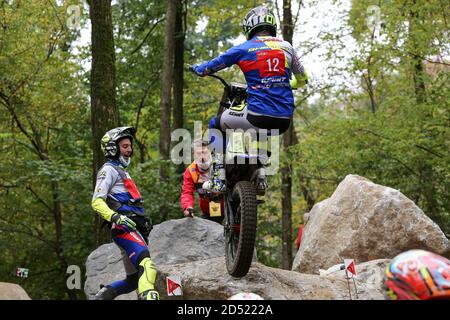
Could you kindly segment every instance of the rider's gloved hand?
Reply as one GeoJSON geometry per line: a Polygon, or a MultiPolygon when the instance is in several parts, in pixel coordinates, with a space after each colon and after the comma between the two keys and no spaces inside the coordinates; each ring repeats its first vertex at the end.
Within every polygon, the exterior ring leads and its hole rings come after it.
{"type": "Polygon", "coordinates": [[[192,208],[186,208],[183,212],[184,216],[187,217],[194,217],[194,209],[192,208]]]}
{"type": "Polygon", "coordinates": [[[195,65],[190,65],[190,70],[195,73],[195,68],[199,65],[197,64],[193,64],[195,65]]]}
{"type": "Polygon", "coordinates": [[[136,228],[136,223],[131,219],[123,215],[116,213],[111,217],[111,221],[117,224],[118,225],[123,225],[128,227],[133,230],[137,229],[136,228]]]}
{"type": "Polygon", "coordinates": [[[195,64],[191,66],[190,67],[191,71],[195,73],[195,74],[199,76],[203,77],[206,75],[202,72],[199,72],[201,71],[197,68],[201,65],[199,64],[195,64]]]}
{"type": "Polygon", "coordinates": [[[290,81],[291,88],[294,90],[306,86],[304,85],[308,84],[308,76],[306,72],[302,73],[304,74],[294,74],[292,79],[290,81]]]}
{"type": "Polygon", "coordinates": [[[299,85],[298,87],[298,82],[296,78],[294,76],[290,81],[290,85],[293,90],[298,89],[299,85]]]}

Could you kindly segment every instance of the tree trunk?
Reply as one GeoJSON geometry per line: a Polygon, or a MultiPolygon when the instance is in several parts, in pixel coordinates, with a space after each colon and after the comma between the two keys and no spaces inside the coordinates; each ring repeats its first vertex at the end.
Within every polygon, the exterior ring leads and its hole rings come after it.
{"type": "MultiPolygon", "coordinates": [[[[186,10],[183,10],[187,0],[177,3],[175,25],[174,69],[173,82],[173,129],[183,128],[183,91],[184,69],[184,50],[186,14],[186,10]]],[[[177,168],[181,180],[184,170],[184,164],[180,164],[177,168]]]]}
{"type": "Polygon", "coordinates": [[[426,98],[426,90],[424,78],[424,72],[423,63],[420,57],[421,56],[414,58],[414,64],[413,77],[415,90],[416,100],[417,104],[421,104],[425,102],[426,98]]]}
{"type": "MultiPolygon", "coordinates": [[[[105,132],[115,127],[119,126],[119,114],[116,102],[116,93],[115,56],[111,8],[111,0],[89,0],[89,9],[92,28],[91,38],[92,42],[91,94],[91,115],[93,158],[93,186],[95,187],[97,172],[104,162],[104,157],[100,145],[100,141],[105,132]]],[[[101,219],[96,213],[95,218],[95,223],[96,245],[98,246],[107,241],[108,237],[105,233],[101,235],[101,219]]]]}
{"type": "MultiPolygon", "coordinates": [[[[160,103],[160,140],[159,144],[160,154],[160,158],[162,162],[160,166],[160,180],[163,182],[167,181],[168,176],[167,169],[167,160],[169,159],[170,139],[170,127],[171,105],[171,96],[173,80],[174,50],[175,34],[174,29],[175,23],[176,9],[181,0],[168,0],[165,28],[164,53],[160,103]]],[[[160,208],[160,213],[163,221],[167,219],[168,215],[168,209],[163,203],[160,208]]]]}
{"type": "Polygon", "coordinates": [[[307,204],[307,208],[308,212],[310,212],[315,204],[315,200],[311,191],[311,189],[309,185],[309,181],[305,180],[301,173],[298,175],[300,176],[299,181],[300,179],[300,188],[304,198],[307,204]]]}
{"type": "MultiPolygon", "coordinates": [[[[412,70],[414,89],[417,106],[415,108],[421,108],[420,105],[426,102],[426,90],[424,74],[423,57],[425,56],[424,49],[428,44],[422,42],[425,40],[420,38],[419,33],[422,28],[421,24],[425,18],[421,17],[416,7],[416,1],[413,1],[414,6],[410,9],[409,16],[409,20],[408,45],[413,54],[412,63],[412,70]]],[[[434,220],[437,220],[439,216],[438,209],[438,205],[436,195],[436,188],[434,184],[434,177],[433,168],[429,162],[424,161],[419,164],[420,180],[420,191],[424,204],[423,206],[428,216],[434,220]]],[[[422,127],[421,130],[423,132],[427,130],[422,127]]]]}
{"type": "MultiPolygon", "coordinates": [[[[281,191],[282,195],[282,269],[290,270],[292,266],[292,191],[291,166],[288,162],[281,167],[282,179],[281,191]]],[[[283,15],[282,30],[284,39],[292,44],[293,32],[293,24],[291,8],[291,0],[283,0],[283,15]]],[[[293,118],[289,129],[284,133],[283,142],[284,150],[288,153],[287,149],[293,144],[294,128],[293,118]]]]}
{"type": "MultiPolygon", "coordinates": [[[[62,275],[66,275],[68,265],[67,261],[65,257],[64,248],[62,238],[62,229],[63,225],[62,220],[62,210],[60,198],[59,185],[56,179],[52,178],[51,183],[52,196],[53,204],[53,211],[55,227],[55,250],[57,258],[58,258],[59,268],[62,275]]],[[[70,300],[77,300],[77,293],[73,290],[67,288],[66,291],[70,300]]]]}
{"type": "Polygon", "coordinates": [[[174,63],[173,88],[173,129],[183,128],[183,89],[184,67],[184,52],[185,30],[184,26],[185,18],[185,12],[183,9],[183,4],[181,1],[177,3],[175,25],[174,63]]]}
{"type": "Polygon", "coordinates": [[[51,185],[53,205],[53,211],[55,227],[55,242],[56,248],[55,248],[57,256],[61,259],[63,255],[62,238],[62,216],[61,203],[59,199],[59,191],[58,182],[52,178],[51,185]]]}
{"type": "Polygon", "coordinates": [[[424,76],[424,71],[422,59],[423,55],[422,49],[426,44],[422,43],[420,38],[418,34],[422,28],[420,24],[424,18],[420,16],[417,10],[416,5],[416,1],[413,1],[413,6],[410,10],[409,14],[409,18],[408,43],[409,47],[413,54],[412,70],[414,86],[417,104],[421,104],[425,102],[426,98],[426,92],[424,76]]]}

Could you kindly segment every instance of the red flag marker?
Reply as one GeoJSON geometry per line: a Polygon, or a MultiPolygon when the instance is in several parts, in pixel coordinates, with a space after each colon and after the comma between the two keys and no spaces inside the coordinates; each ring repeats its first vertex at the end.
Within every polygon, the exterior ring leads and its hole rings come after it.
{"type": "Polygon", "coordinates": [[[178,276],[170,276],[166,278],[167,282],[167,295],[170,296],[180,296],[182,295],[181,278],[178,276]]]}
{"type": "Polygon", "coordinates": [[[354,276],[356,276],[357,275],[354,260],[352,259],[345,259],[344,262],[346,270],[352,274],[354,276]]]}

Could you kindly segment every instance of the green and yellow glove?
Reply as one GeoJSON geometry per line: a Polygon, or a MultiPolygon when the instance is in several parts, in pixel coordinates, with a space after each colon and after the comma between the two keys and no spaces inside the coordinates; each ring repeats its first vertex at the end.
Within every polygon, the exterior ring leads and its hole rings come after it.
{"type": "Polygon", "coordinates": [[[294,74],[292,79],[290,80],[290,84],[292,89],[297,89],[304,86],[308,83],[308,77],[306,73],[305,71],[303,75],[299,74],[294,74]]]}
{"type": "Polygon", "coordinates": [[[116,213],[112,215],[111,220],[113,222],[118,225],[122,225],[126,226],[131,229],[134,230],[136,229],[136,223],[131,219],[123,215],[116,213]]]}

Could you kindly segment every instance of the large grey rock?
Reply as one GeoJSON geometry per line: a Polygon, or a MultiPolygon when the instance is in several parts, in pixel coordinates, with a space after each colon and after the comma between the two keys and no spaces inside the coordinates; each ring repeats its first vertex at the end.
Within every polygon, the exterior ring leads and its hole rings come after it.
{"type": "Polygon", "coordinates": [[[309,220],[305,227],[300,248],[295,257],[292,270],[304,273],[318,273],[318,269],[325,269],[337,264],[342,263],[344,258],[352,258],[358,263],[378,259],[392,258],[401,252],[411,249],[422,249],[432,251],[448,257],[450,253],[450,243],[438,225],[425,215],[421,209],[399,191],[391,188],[378,185],[362,177],[354,175],[348,175],[339,185],[331,197],[315,205],[309,215],[309,220]]]}
{"type": "MultiPolygon", "coordinates": [[[[122,260],[122,258],[119,247],[113,243],[109,243],[101,246],[92,252],[88,257],[86,263],[86,280],[84,286],[84,290],[87,297],[89,299],[98,292],[101,284],[106,285],[118,280],[124,279],[126,275],[122,260]]],[[[136,300],[138,295],[134,292],[117,297],[116,300],[136,300]]]]}
{"type": "MultiPolygon", "coordinates": [[[[162,299],[176,299],[172,297],[167,297],[166,280],[167,276],[181,276],[183,289],[183,299],[226,299],[239,292],[248,291],[258,294],[266,299],[349,299],[348,286],[346,281],[340,277],[322,276],[306,274],[267,267],[257,262],[253,262],[248,274],[244,277],[239,279],[230,276],[226,269],[223,251],[222,227],[216,223],[200,219],[182,219],[165,222],[155,227],[149,240],[152,258],[158,270],[156,285],[162,299]],[[185,262],[190,259],[194,261],[185,262]]],[[[125,277],[125,273],[121,259],[120,251],[116,245],[111,243],[100,247],[90,254],[86,262],[87,278],[85,285],[85,293],[89,298],[97,292],[100,284],[107,284],[125,277]]],[[[361,299],[383,299],[383,295],[371,286],[363,283],[357,286],[361,299]]],[[[136,292],[115,298],[122,300],[137,300],[136,292]]]]}
{"type": "MultiPolygon", "coordinates": [[[[206,299],[226,299],[235,294],[243,291],[256,293],[267,300],[275,299],[280,300],[345,300],[350,299],[347,281],[338,277],[323,276],[306,274],[301,274],[297,272],[267,267],[254,261],[247,275],[238,279],[231,276],[227,273],[223,258],[212,258],[214,259],[202,260],[188,263],[166,266],[160,266],[160,275],[157,282],[157,287],[161,289],[161,298],[167,299],[164,280],[167,275],[178,275],[182,279],[183,293],[183,299],[189,300],[206,299]]],[[[358,285],[359,298],[366,300],[384,300],[382,293],[363,283],[358,285]]],[[[353,290],[351,298],[355,298],[353,290]]]]}
{"type": "Polygon", "coordinates": [[[225,256],[223,229],[222,225],[205,219],[197,218],[182,218],[184,219],[170,220],[154,226],[149,238],[151,257],[155,264],[171,264],[187,262],[216,257],[225,256]]]}
{"type": "MultiPolygon", "coordinates": [[[[362,283],[363,284],[370,288],[377,291],[382,295],[384,290],[383,288],[384,284],[384,278],[386,267],[390,263],[391,259],[377,259],[379,260],[374,260],[355,265],[357,276],[354,278],[358,289],[362,283]]],[[[336,265],[326,270],[319,270],[321,276],[328,276],[342,279],[346,279],[347,277],[345,270],[341,270],[342,263],[341,265],[336,265]]]]}
{"type": "MultiPolygon", "coordinates": [[[[350,300],[347,281],[338,276],[319,276],[272,268],[263,265],[257,262],[253,262],[249,272],[245,277],[238,279],[227,274],[224,258],[220,257],[173,265],[159,265],[156,287],[160,294],[162,299],[175,299],[175,297],[168,297],[166,289],[166,276],[180,276],[182,283],[183,294],[180,298],[188,300],[209,299],[226,299],[235,294],[243,291],[256,293],[267,300],[275,299],[286,300],[350,300]]],[[[357,286],[359,299],[370,300],[384,300],[382,293],[372,286],[362,283],[357,286]]],[[[135,292],[115,298],[121,300],[137,300],[135,292]]],[[[86,294],[91,295],[95,293],[89,284],[85,286],[86,294]]],[[[103,275],[107,275],[114,270],[117,270],[117,266],[111,265],[105,269],[110,271],[103,275]]],[[[352,286],[352,299],[356,298],[352,286]]],[[[120,279],[120,275],[115,275],[114,279],[120,279]]]]}
{"type": "Polygon", "coordinates": [[[31,299],[26,292],[22,287],[16,284],[10,283],[0,282],[0,300],[31,300],[31,299]]]}
{"type": "MultiPolygon", "coordinates": [[[[218,223],[199,218],[184,218],[176,220],[170,220],[154,226],[149,238],[149,248],[151,257],[156,266],[165,264],[166,265],[219,257],[224,261],[224,246],[223,227],[218,223]]],[[[89,300],[98,290],[101,284],[106,285],[118,280],[124,279],[126,275],[123,265],[120,249],[113,243],[100,246],[88,256],[86,263],[86,278],[84,290],[89,300]]],[[[115,299],[137,299],[137,293],[133,292],[126,295],[119,296],[115,299]]]]}

